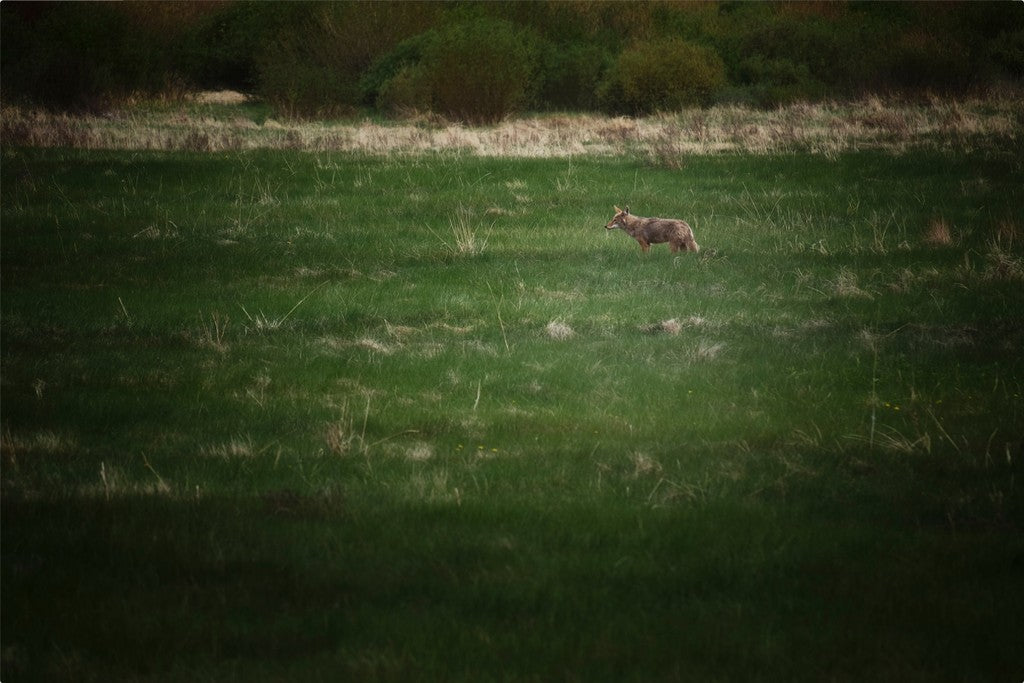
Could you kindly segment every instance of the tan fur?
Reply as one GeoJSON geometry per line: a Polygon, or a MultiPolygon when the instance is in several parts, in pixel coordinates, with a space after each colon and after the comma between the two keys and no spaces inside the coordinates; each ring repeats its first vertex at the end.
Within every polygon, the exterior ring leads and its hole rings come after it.
{"type": "Polygon", "coordinates": [[[648,252],[651,244],[662,243],[668,243],[672,252],[677,252],[681,249],[686,251],[697,252],[701,249],[695,241],[692,229],[685,221],[677,219],[650,218],[634,216],[630,214],[628,205],[624,211],[615,206],[616,214],[605,226],[607,230],[621,229],[637,240],[644,252],[648,252]]]}

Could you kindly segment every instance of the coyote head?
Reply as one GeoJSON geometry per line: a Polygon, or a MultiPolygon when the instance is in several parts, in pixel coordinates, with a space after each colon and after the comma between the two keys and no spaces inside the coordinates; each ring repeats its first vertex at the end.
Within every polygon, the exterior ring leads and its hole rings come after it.
{"type": "Polygon", "coordinates": [[[615,216],[605,225],[607,230],[618,229],[624,228],[625,223],[624,218],[629,215],[629,209],[628,205],[624,210],[616,206],[612,206],[616,212],[615,216]]]}

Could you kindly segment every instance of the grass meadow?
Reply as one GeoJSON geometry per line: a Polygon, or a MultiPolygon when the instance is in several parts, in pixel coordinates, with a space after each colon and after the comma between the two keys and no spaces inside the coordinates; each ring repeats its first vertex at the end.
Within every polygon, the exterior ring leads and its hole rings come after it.
{"type": "Polygon", "coordinates": [[[1024,675],[1024,503],[1024,238],[1022,149],[1013,136],[996,144],[808,152],[698,154],[667,165],[648,155],[517,158],[437,152],[396,156],[288,150],[161,151],[4,147],[2,162],[2,664],[4,680],[198,680],[1013,681],[1024,675]],[[646,256],[626,234],[603,230],[614,205],[690,221],[702,251],[675,255],[659,244],[646,256]]]}

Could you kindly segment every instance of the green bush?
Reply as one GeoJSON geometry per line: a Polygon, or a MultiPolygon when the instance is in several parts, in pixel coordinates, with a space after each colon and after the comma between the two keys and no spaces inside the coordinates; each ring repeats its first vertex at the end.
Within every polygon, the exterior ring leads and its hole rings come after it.
{"type": "Polygon", "coordinates": [[[303,58],[301,49],[294,49],[282,51],[277,59],[266,59],[260,64],[258,90],[261,97],[281,116],[296,119],[329,118],[352,113],[359,97],[355,81],[347,72],[303,58]]]}
{"type": "Polygon", "coordinates": [[[305,14],[306,7],[297,3],[208,3],[211,10],[196,21],[194,26],[183,34],[178,42],[179,66],[190,81],[204,88],[231,88],[251,93],[258,86],[260,58],[268,45],[274,45],[279,34],[289,31],[291,26],[305,14]]]}
{"type": "Polygon", "coordinates": [[[449,26],[439,31],[424,51],[423,64],[435,111],[447,116],[472,123],[494,123],[529,103],[534,93],[537,64],[536,37],[506,21],[481,18],[449,26]]]}
{"type": "Polygon", "coordinates": [[[848,19],[842,6],[836,6],[837,16],[795,13],[799,6],[788,13],[770,5],[750,3],[729,16],[714,42],[726,64],[728,76],[735,87],[734,93],[743,93],[742,101],[758,106],[771,107],[797,100],[816,101],[827,95],[838,96],[852,93],[877,71],[872,61],[879,52],[873,38],[888,33],[887,24],[880,18],[852,16],[848,19]]]}
{"type": "Polygon", "coordinates": [[[431,89],[426,70],[421,65],[409,65],[402,68],[379,88],[375,102],[377,109],[384,113],[392,115],[401,115],[413,112],[425,112],[431,110],[431,89]]]}
{"type": "Polygon", "coordinates": [[[260,61],[258,91],[279,112],[295,118],[326,117],[349,113],[366,103],[361,78],[374,63],[411,35],[422,33],[434,20],[439,8],[433,3],[404,3],[382,2],[367,3],[339,2],[306,4],[281,3],[286,9],[295,8],[287,19],[277,32],[278,39],[270,43],[260,61]]]}
{"type": "Polygon", "coordinates": [[[161,90],[172,76],[167,46],[159,35],[133,24],[131,16],[115,3],[54,3],[37,6],[2,3],[0,50],[4,94],[26,99],[40,105],[60,109],[100,109],[127,96],[140,92],[153,93],[161,90]]]}
{"type": "Polygon", "coordinates": [[[293,25],[280,29],[276,39],[260,59],[258,70],[258,93],[281,115],[291,118],[331,117],[351,112],[359,102],[358,82],[349,54],[340,34],[341,28],[329,5],[321,11],[308,13],[297,20],[293,25]]]}
{"type": "Polygon", "coordinates": [[[917,28],[910,28],[903,33],[887,53],[889,60],[884,75],[886,82],[902,90],[919,90],[958,91],[970,85],[974,72],[970,57],[963,46],[947,38],[941,40],[928,32],[917,28]]]}
{"type": "Polygon", "coordinates": [[[740,67],[741,82],[747,84],[746,88],[757,106],[766,107],[774,107],[797,101],[813,101],[820,100],[826,92],[826,86],[813,76],[807,63],[795,63],[786,59],[767,59],[760,56],[755,56],[743,62],[740,67]]]}
{"type": "Polygon", "coordinates": [[[594,44],[579,43],[557,47],[553,46],[545,51],[539,77],[538,107],[542,109],[573,110],[592,110],[598,108],[597,94],[599,85],[614,58],[606,49],[594,44]]]}
{"type": "Polygon", "coordinates": [[[1017,78],[1024,78],[1024,28],[1019,30],[1003,32],[992,43],[990,47],[990,57],[1006,75],[1017,78]]]}
{"type": "Polygon", "coordinates": [[[690,106],[709,104],[726,83],[725,69],[722,61],[714,50],[677,39],[669,39],[659,41],[638,43],[622,52],[599,91],[606,109],[616,113],[643,114],[658,111],[671,111],[690,106]]]}
{"type": "Polygon", "coordinates": [[[426,91],[424,108],[429,108],[430,104],[429,87],[424,70],[418,68],[422,63],[426,47],[438,39],[436,31],[431,30],[408,39],[395,46],[393,50],[377,58],[363,74],[359,83],[363,103],[369,106],[377,106],[386,111],[391,108],[391,101],[397,96],[400,101],[407,98],[397,93],[406,91],[412,83],[412,76],[416,74],[422,83],[418,89],[426,91]],[[389,81],[401,75],[400,83],[389,85],[389,81]],[[383,107],[381,103],[382,96],[384,101],[383,107]],[[392,91],[385,95],[386,90],[392,91]]]}

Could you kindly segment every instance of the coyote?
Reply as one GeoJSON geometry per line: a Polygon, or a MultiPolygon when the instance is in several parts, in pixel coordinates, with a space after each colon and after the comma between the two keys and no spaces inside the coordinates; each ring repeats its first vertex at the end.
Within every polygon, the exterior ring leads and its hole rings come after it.
{"type": "Polygon", "coordinates": [[[698,252],[700,248],[695,241],[691,227],[683,220],[674,219],[648,218],[631,215],[628,205],[623,211],[615,206],[616,215],[605,226],[607,230],[621,229],[637,240],[644,252],[648,252],[652,243],[661,243],[668,242],[673,253],[683,249],[687,251],[698,252]]]}

